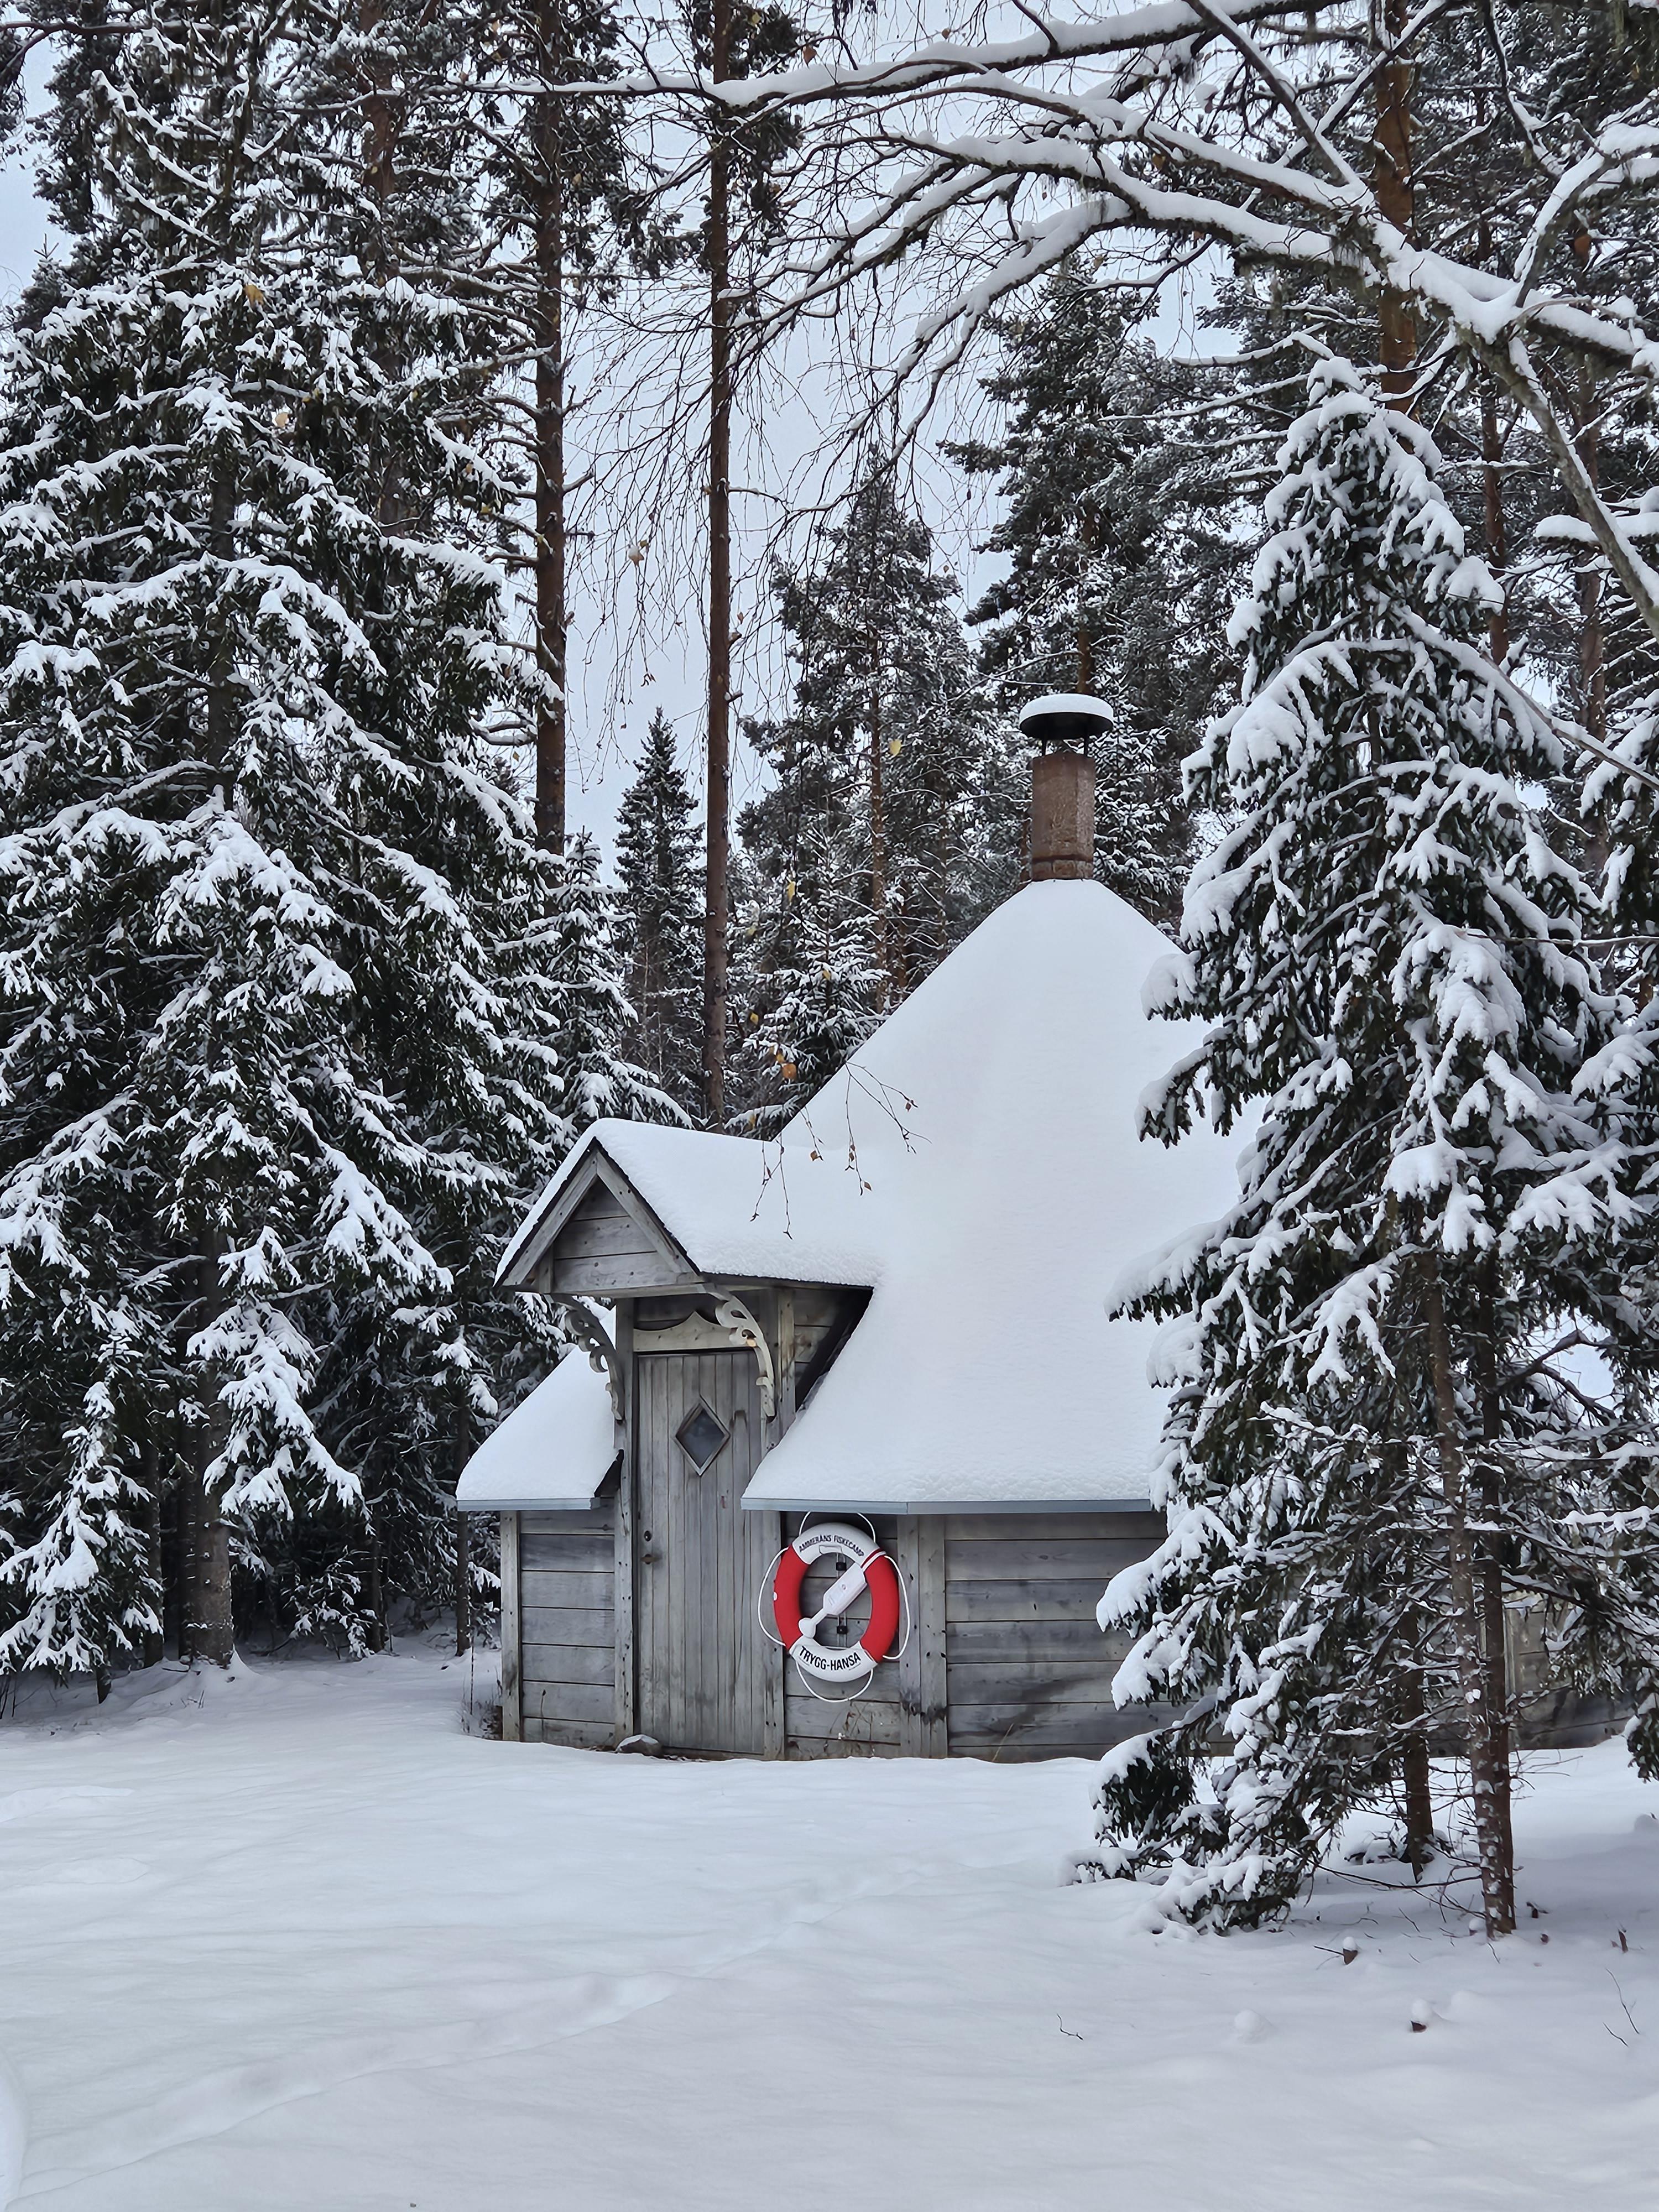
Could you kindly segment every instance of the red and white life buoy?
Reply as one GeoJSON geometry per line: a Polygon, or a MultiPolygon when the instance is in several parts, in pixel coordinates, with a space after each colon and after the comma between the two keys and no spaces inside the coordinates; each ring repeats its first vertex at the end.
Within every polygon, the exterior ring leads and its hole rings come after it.
{"type": "Polygon", "coordinates": [[[901,1588],[894,1564],[867,1533],[849,1524],[830,1522],[803,1530],[781,1553],[773,1580],[773,1611],[779,1635],[802,1672],[824,1681],[858,1680],[872,1673],[890,1651],[901,1618],[901,1588]],[[872,1595],[871,1620],[864,1633],[854,1644],[831,1650],[817,1644],[815,1632],[823,1621],[842,1616],[866,1586],[872,1595]],[[816,1614],[803,1620],[799,1595],[809,1566],[827,1556],[845,1559],[849,1563],[826,1592],[816,1614]]]}

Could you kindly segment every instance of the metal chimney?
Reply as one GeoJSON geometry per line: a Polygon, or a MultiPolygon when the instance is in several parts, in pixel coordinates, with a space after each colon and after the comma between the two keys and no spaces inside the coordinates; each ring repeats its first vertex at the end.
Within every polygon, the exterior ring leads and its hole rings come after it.
{"type": "Polygon", "coordinates": [[[1021,732],[1036,739],[1041,750],[1033,763],[1030,833],[1031,880],[1091,880],[1094,872],[1095,767],[1084,752],[1069,749],[1103,733],[1109,724],[1109,712],[1102,701],[1083,695],[1048,695],[1029,703],[1019,716],[1021,732]]]}

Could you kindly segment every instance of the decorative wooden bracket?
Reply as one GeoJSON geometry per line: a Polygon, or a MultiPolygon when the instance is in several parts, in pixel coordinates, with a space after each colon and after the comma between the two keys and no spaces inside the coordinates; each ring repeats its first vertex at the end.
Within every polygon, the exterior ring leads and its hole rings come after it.
{"type": "Polygon", "coordinates": [[[580,1340],[593,1370],[605,1376],[614,1419],[620,1426],[625,1420],[622,1368],[615,1346],[604,1328],[584,1304],[574,1300],[563,1301],[563,1314],[574,1334],[580,1340]]]}
{"type": "Polygon", "coordinates": [[[759,1371],[759,1392],[763,1417],[769,1421],[776,1418],[775,1373],[765,1334],[744,1303],[733,1293],[722,1294],[716,1305],[716,1316],[734,1342],[745,1346],[754,1353],[759,1371]]]}

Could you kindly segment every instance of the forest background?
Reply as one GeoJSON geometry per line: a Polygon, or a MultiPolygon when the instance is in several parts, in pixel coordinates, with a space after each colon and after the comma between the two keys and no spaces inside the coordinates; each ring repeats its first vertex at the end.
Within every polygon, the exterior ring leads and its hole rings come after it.
{"type": "Polygon", "coordinates": [[[13,113],[56,233],[14,314],[0,426],[0,1667],[93,1673],[176,1652],[223,1663],[239,1631],[377,1649],[396,1607],[469,1608],[491,1577],[448,1497],[477,1436],[562,1350],[557,1312],[493,1294],[493,1261],[518,1211],[592,1118],[618,1112],[768,1135],[1023,875],[1022,702],[1049,688],[1100,695],[1098,874],[1183,942],[1158,1007],[1211,1025],[1147,1117],[1150,1135],[1262,1114],[1238,1212],[1126,1295],[1188,1328],[1168,1441],[1173,1547],[1114,1601],[1140,1632],[1133,1680],[1188,1715],[1107,1778],[1102,1870],[1199,1863],[1190,1909],[1261,1908],[1293,1881],[1343,1793],[1400,1777],[1413,1852],[1425,1849],[1421,1763],[1447,1714],[1466,1730],[1491,1926],[1504,1924],[1505,1607],[1547,1607],[1562,1675],[1626,1688],[1655,1653],[1649,1365],[1650,805],[1659,582],[1650,567],[1656,18],[1643,5],[1191,6],[935,26],[767,5],[641,20],[562,0],[501,9],[224,0],[188,9],[88,0],[68,18],[11,23],[13,113]],[[614,882],[568,818],[574,580],[651,654],[701,605],[708,682],[695,750],[654,716],[618,814],[614,882]],[[947,470],[990,495],[984,586],[966,605],[923,513],[947,470]],[[1242,1743],[1218,1798],[1194,1782],[1218,1701],[1242,1743]],[[738,735],[764,771],[726,832],[738,735]]]}

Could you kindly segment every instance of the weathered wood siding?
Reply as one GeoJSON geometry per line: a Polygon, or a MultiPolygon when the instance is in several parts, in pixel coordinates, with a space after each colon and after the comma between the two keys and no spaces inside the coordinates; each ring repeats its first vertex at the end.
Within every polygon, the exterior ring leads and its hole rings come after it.
{"type": "Polygon", "coordinates": [[[1122,1638],[1103,1636],[1094,1616],[1099,1598],[1111,1576],[1147,1553],[1165,1534],[1162,1516],[1152,1513],[1075,1513],[1046,1516],[1006,1514],[946,1516],[943,1531],[949,1753],[1009,1761],[1072,1754],[1095,1755],[1146,1725],[1145,1717],[1117,1711],[1111,1700],[1110,1680],[1127,1645],[1122,1638]]]}
{"type": "Polygon", "coordinates": [[[521,1512],[518,1522],[519,1704],[523,1739],[587,1748],[611,1748],[617,1741],[615,1499],[607,1498],[586,1512],[521,1512]]]}
{"type": "Polygon", "coordinates": [[[545,1265],[545,1287],[556,1293],[583,1295],[653,1287],[675,1279],[678,1271],[668,1263],[654,1237],[631,1215],[614,1192],[601,1180],[594,1182],[560,1233],[545,1265]]]}

